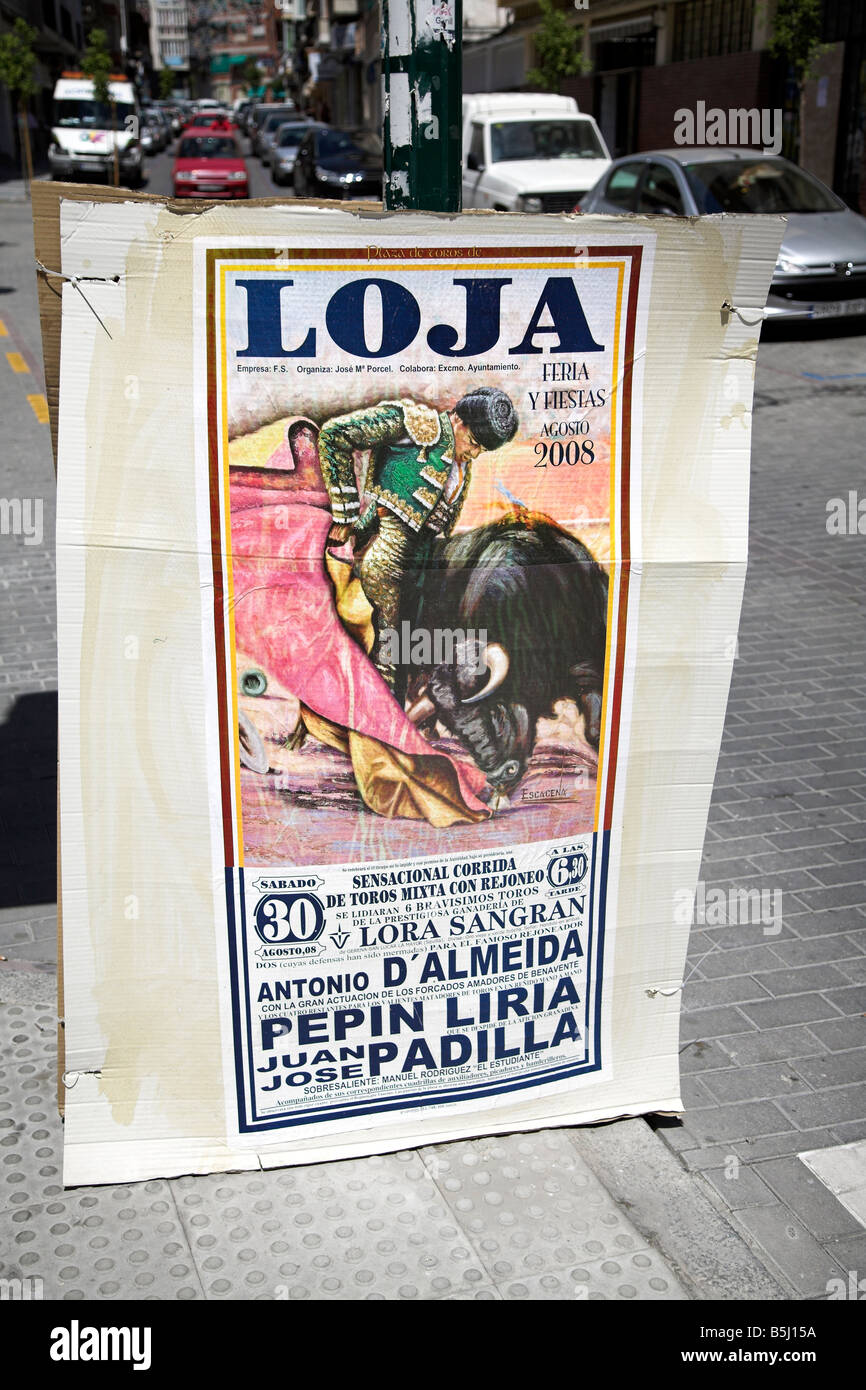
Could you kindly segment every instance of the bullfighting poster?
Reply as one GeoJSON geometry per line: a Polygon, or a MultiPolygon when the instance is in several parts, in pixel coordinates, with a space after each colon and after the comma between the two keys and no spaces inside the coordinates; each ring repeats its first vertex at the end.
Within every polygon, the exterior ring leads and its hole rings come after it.
{"type": "Polygon", "coordinates": [[[63,289],[58,546],[61,624],[61,795],[67,1060],[66,1182],[95,1181],[315,1161],[477,1134],[680,1108],[676,1034],[688,928],[674,905],[694,889],[723,718],[745,566],[750,405],[756,336],[746,319],[765,293],[779,229],[727,218],[688,228],[642,219],[386,216],[340,209],[219,207],[180,218],[156,201],[62,205],[63,289]]]}
{"type": "Polygon", "coordinates": [[[634,394],[645,343],[640,290],[652,274],[652,238],[637,247],[542,246],[302,245],[275,258],[272,247],[202,248],[199,274],[206,278],[210,488],[214,499],[216,627],[234,1045],[240,1129],[288,1126],[417,1106],[473,1103],[603,1070],[606,1060],[601,1006],[606,942],[615,928],[608,904],[617,759],[627,754],[629,689],[625,674],[629,608],[640,601],[630,553],[629,499],[640,480],[640,422],[634,394]]]}

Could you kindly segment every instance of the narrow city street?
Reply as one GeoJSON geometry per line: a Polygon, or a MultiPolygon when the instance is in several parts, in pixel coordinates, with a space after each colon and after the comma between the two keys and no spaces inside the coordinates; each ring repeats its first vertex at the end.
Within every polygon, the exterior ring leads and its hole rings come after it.
{"type": "MultiPolygon", "coordinates": [[[[866,370],[866,321],[766,330],[759,351],[753,434],[750,562],[722,752],[716,776],[684,992],[681,1046],[685,1115],[467,1141],[321,1166],[70,1190],[62,1188],[56,1085],[56,621],[53,580],[55,485],[44,391],[29,203],[0,203],[0,407],[3,421],[0,490],[32,523],[0,537],[0,699],[4,860],[0,909],[0,1275],[43,1279],[45,1298],[115,1300],[128,1298],[346,1300],[821,1299],[866,1266],[866,572],[862,516],[866,370]],[[736,920],[727,909],[739,890],[758,892],[771,908],[757,920],[736,920]]],[[[145,192],[171,194],[172,153],[149,159],[145,192]]],[[[257,159],[248,156],[252,197],[279,194],[257,159]]]]}

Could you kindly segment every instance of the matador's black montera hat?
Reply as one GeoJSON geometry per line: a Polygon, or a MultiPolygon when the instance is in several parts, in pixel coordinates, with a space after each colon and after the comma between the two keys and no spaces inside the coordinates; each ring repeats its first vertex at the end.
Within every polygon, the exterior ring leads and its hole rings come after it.
{"type": "Polygon", "coordinates": [[[456,414],[471,431],[475,438],[485,451],[496,449],[508,442],[515,436],[518,428],[518,417],[511,399],[505,392],[497,388],[479,387],[462,397],[454,408],[456,414]]]}

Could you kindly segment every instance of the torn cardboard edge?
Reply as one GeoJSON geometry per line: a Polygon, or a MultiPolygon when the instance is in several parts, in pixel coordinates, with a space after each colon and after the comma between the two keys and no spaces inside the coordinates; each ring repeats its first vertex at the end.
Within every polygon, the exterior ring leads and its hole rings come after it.
{"type": "Polygon", "coordinates": [[[32,184],[32,204],[35,260],[48,268],[48,274],[37,269],[36,274],[46,390],[55,470],[57,466],[62,288],[60,213],[61,200],[96,203],[111,202],[133,202],[157,204],[180,217],[196,216],[213,208],[235,208],[244,209],[284,206],[294,211],[301,207],[333,209],[363,213],[383,213],[383,205],[377,202],[355,202],[348,204],[340,200],[291,200],[284,195],[227,204],[221,200],[205,199],[178,200],[172,197],[105,185],[37,181],[32,184]]]}

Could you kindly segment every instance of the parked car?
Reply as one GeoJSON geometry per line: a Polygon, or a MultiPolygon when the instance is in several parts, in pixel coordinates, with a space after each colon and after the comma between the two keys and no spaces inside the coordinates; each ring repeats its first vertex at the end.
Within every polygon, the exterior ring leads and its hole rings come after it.
{"type": "Polygon", "coordinates": [[[363,198],[380,200],[382,196],[383,158],[382,145],[378,136],[366,130],[315,127],[306,135],[299,146],[293,169],[293,185],[296,196],[335,199],[363,198]]]}
{"type": "Polygon", "coordinates": [[[657,214],[672,216],[693,216],[722,213],[784,214],[788,220],[767,300],[766,318],[809,319],[866,314],[866,219],[854,212],[819,179],[784,158],[755,151],[731,148],[681,149],[621,157],[578,205],[581,212],[657,214]]]}
{"type": "Polygon", "coordinates": [[[194,123],[197,128],[204,128],[219,129],[228,132],[236,133],[236,128],[228,112],[222,109],[216,109],[196,114],[194,123]]]}
{"type": "Polygon", "coordinates": [[[235,123],[242,132],[246,133],[246,119],[253,105],[252,99],[245,98],[237,101],[233,109],[233,118],[235,123]]]}
{"type": "Polygon", "coordinates": [[[160,129],[162,141],[162,148],[165,149],[171,144],[173,137],[171,122],[166,112],[158,105],[154,105],[148,109],[148,114],[160,129]]]}
{"type": "Polygon", "coordinates": [[[309,120],[286,122],[277,127],[267,148],[265,162],[270,166],[274,183],[285,184],[291,182],[294,164],[301,142],[311,129],[327,129],[322,123],[314,123],[309,120]]]}
{"type": "MultiPolygon", "coordinates": [[[[287,128],[304,131],[308,129],[311,123],[307,120],[294,115],[291,119],[283,116],[268,119],[262,128],[259,141],[260,146],[262,163],[267,167],[273,168],[274,153],[278,137],[281,131],[287,128]]],[[[296,145],[300,143],[300,134],[297,138],[296,145]]]]}
{"type": "Polygon", "coordinates": [[[176,137],[180,133],[181,125],[181,111],[178,105],[172,101],[165,101],[161,100],[153,104],[161,111],[170,126],[172,138],[176,137]]]}
{"type": "Polygon", "coordinates": [[[298,120],[297,111],[293,104],[272,107],[265,111],[257,122],[252,137],[254,153],[264,162],[268,139],[273,135],[279,125],[290,120],[298,120]]]}
{"type": "Polygon", "coordinates": [[[171,137],[170,128],[158,108],[151,104],[143,107],[141,112],[140,135],[142,146],[148,153],[160,153],[168,146],[171,137]],[[148,132],[149,142],[144,139],[144,131],[148,132]]]}
{"type": "Polygon", "coordinates": [[[544,93],[467,94],[463,99],[463,207],[548,213],[570,211],[582,192],[590,189],[610,163],[610,154],[594,118],[580,112],[574,98],[544,93]]]}
{"type": "Polygon", "coordinates": [[[139,138],[142,151],[149,156],[159,153],[164,147],[162,129],[155,123],[151,122],[145,113],[141,118],[139,130],[139,138]]]}
{"type": "Polygon", "coordinates": [[[236,136],[232,133],[221,133],[205,127],[190,127],[183,133],[173,168],[174,197],[192,197],[201,196],[231,199],[243,199],[248,197],[249,184],[247,168],[236,136]]]}

